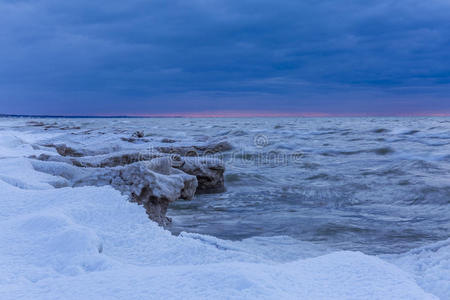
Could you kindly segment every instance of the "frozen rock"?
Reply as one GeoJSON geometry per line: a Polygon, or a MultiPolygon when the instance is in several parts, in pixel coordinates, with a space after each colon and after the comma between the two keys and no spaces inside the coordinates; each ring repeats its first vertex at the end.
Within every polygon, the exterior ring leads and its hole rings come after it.
{"type": "Polygon", "coordinates": [[[76,158],[87,156],[91,156],[104,154],[107,152],[105,151],[94,151],[86,149],[75,149],[74,147],[68,146],[65,144],[46,144],[41,146],[44,146],[42,147],[55,148],[58,154],[65,157],[78,157],[76,158]]]}
{"type": "Polygon", "coordinates": [[[34,168],[38,171],[49,173],[56,176],[60,176],[68,180],[69,184],[74,187],[81,186],[101,186],[110,185],[124,194],[128,195],[131,201],[136,202],[144,206],[150,218],[161,225],[165,225],[171,221],[166,216],[166,214],[169,203],[181,199],[190,200],[194,195],[198,184],[196,177],[185,173],[179,170],[172,168],[170,158],[161,158],[150,161],[138,162],[123,166],[100,168],[81,168],[62,162],[44,162],[36,160],[32,163],[34,168]]]}
{"type": "Polygon", "coordinates": [[[195,147],[191,146],[163,146],[161,147],[157,147],[156,150],[162,153],[174,155],[187,156],[196,157],[194,156],[198,156],[202,153],[199,153],[195,147]]]}
{"type": "Polygon", "coordinates": [[[171,154],[177,154],[181,156],[187,156],[192,157],[208,155],[214,154],[231,150],[233,146],[229,142],[225,141],[220,142],[207,144],[205,145],[181,146],[165,146],[156,148],[159,152],[171,154]]]}
{"type": "Polygon", "coordinates": [[[198,154],[205,155],[228,150],[232,147],[226,141],[204,145],[200,145],[176,147],[170,147],[170,154],[153,151],[141,151],[131,150],[115,152],[107,154],[99,154],[86,149],[79,150],[65,145],[49,145],[56,148],[59,155],[43,154],[34,157],[33,167],[39,171],[62,177],[67,181],[62,186],[102,186],[109,185],[129,196],[131,201],[141,204],[146,208],[147,213],[151,219],[162,225],[166,225],[170,220],[165,216],[169,203],[178,199],[191,199],[195,193],[216,193],[224,191],[224,173],[225,169],[222,160],[210,157],[198,157],[198,154]],[[195,152],[195,157],[188,157],[189,150],[195,152]],[[173,152],[184,154],[183,157],[173,152]]]}
{"type": "Polygon", "coordinates": [[[206,146],[202,147],[197,147],[201,150],[207,153],[216,153],[228,151],[233,149],[232,145],[228,142],[226,141],[222,141],[220,142],[208,144],[206,146]]]}
{"type": "Polygon", "coordinates": [[[109,154],[105,154],[92,156],[76,157],[78,158],[70,157],[66,157],[58,156],[54,155],[42,154],[38,156],[34,156],[30,157],[36,159],[44,161],[55,161],[68,163],[80,167],[98,168],[109,167],[113,167],[126,165],[141,161],[148,161],[156,158],[164,156],[156,152],[146,151],[147,152],[133,151],[120,151],[109,154]]]}
{"type": "Polygon", "coordinates": [[[124,141],[131,143],[139,144],[151,142],[150,141],[149,139],[141,138],[136,138],[132,137],[130,138],[122,137],[121,140],[124,141]]]}
{"type": "Polygon", "coordinates": [[[72,148],[67,146],[64,144],[60,145],[57,145],[55,146],[56,150],[61,156],[65,156],[78,157],[84,156],[84,154],[72,148]]]}
{"type": "Polygon", "coordinates": [[[35,120],[31,121],[26,122],[26,123],[28,126],[39,127],[45,126],[45,123],[44,123],[40,121],[33,121],[35,120]]]}
{"type": "Polygon", "coordinates": [[[110,154],[97,156],[87,157],[79,159],[73,160],[75,165],[83,166],[88,167],[109,167],[122,166],[133,163],[141,161],[147,161],[163,156],[155,152],[125,151],[121,151],[110,154]]]}
{"type": "Polygon", "coordinates": [[[132,143],[147,143],[151,141],[149,140],[144,138],[145,136],[144,131],[136,131],[130,136],[132,137],[122,137],[121,140],[132,143]]]}
{"type": "Polygon", "coordinates": [[[161,143],[174,143],[177,141],[172,139],[167,138],[163,138],[161,141],[161,143]]]}
{"type": "Polygon", "coordinates": [[[144,136],[144,131],[137,131],[133,133],[132,137],[137,138],[143,138],[144,136]]]}
{"type": "Polygon", "coordinates": [[[110,184],[115,188],[126,194],[130,195],[131,200],[144,205],[150,218],[160,224],[165,225],[171,221],[166,216],[166,214],[169,203],[181,199],[190,200],[194,196],[197,186],[197,178],[193,176],[172,170],[170,163],[167,159],[162,159],[149,162],[140,162],[125,166],[109,169],[100,169],[108,172],[101,174],[96,174],[78,181],[82,184],[98,177],[104,178],[104,180],[111,180],[110,184]]]}
{"type": "Polygon", "coordinates": [[[173,167],[177,168],[188,174],[196,176],[198,183],[197,193],[219,193],[225,191],[224,180],[224,174],[225,168],[222,161],[218,159],[208,158],[189,157],[180,158],[180,161],[173,160],[173,167]]]}
{"type": "MultiPolygon", "coordinates": [[[[138,162],[148,161],[150,166],[154,166],[163,156],[167,161],[171,161],[172,171],[175,168],[183,172],[197,177],[198,184],[197,193],[219,193],[225,191],[224,182],[224,174],[225,168],[223,163],[220,159],[204,157],[184,157],[177,155],[170,155],[154,152],[121,151],[106,155],[88,156],[76,158],[72,157],[53,156],[45,154],[33,158],[45,161],[65,162],[79,167],[100,168],[124,166],[138,162]]],[[[165,174],[164,172],[158,171],[158,173],[165,174]]]]}

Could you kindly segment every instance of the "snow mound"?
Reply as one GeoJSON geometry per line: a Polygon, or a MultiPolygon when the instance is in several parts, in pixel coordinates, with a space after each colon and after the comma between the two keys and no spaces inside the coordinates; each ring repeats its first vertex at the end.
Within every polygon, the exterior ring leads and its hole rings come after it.
{"type": "MultiPolygon", "coordinates": [[[[1,231],[0,237],[3,242],[9,245],[5,254],[2,250],[1,252],[6,255],[14,258],[15,263],[21,263],[47,269],[50,268],[59,273],[67,275],[75,275],[81,273],[79,272],[98,270],[104,262],[105,259],[98,254],[102,251],[102,245],[99,238],[94,231],[88,228],[75,224],[64,215],[56,212],[39,212],[41,213],[21,216],[1,223],[2,228],[7,228],[1,231]]],[[[32,281],[36,279],[30,278],[32,281]]]]}
{"type": "Polygon", "coordinates": [[[1,203],[0,261],[5,271],[0,278],[0,299],[93,299],[101,297],[108,299],[150,299],[173,298],[196,299],[200,298],[237,299],[277,299],[281,298],[336,299],[435,299],[432,295],[426,294],[407,273],[381,259],[356,252],[337,252],[313,258],[299,260],[288,263],[278,263],[262,258],[236,247],[222,246],[219,239],[186,235],[176,237],[149,221],[142,209],[126,200],[119,192],[109,187],[87,187],[46,190],[25,190],[0,182],[0,189],[4,192],[1,203]]]}
{"type": "Polygon", "coordinates": [[[413,274],[419,285],[426,290],[438,296],[442,299],[450,299],[450,239],[446,240],[412,250],[404,254],[396,256],[390,259],[393,263],[409,273],[413,274]]]}
{"type": "Polygon", "coordinates": [[[29,159],[23,158],[5,158],[0,160],[0,180],[23,189],[49,189],[56,185],[63,185],[65,180],[60,177],[52,176],[48,174],[36,171],[32,166],[32,164],[29,159]]]}

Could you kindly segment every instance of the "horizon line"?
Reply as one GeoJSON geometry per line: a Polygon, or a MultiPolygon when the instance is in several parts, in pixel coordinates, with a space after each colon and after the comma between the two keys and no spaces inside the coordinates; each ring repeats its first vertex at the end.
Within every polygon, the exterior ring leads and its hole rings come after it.
{"type": "Polygon", "coordinates": [[[332,117],[450,117],[450,112],[427,112],[405,113],[334,113],[312,112],[270,112],[230,111],[213,111],[209,112],[189,112],[167,113],[140,113],[112,114],[37,114],[4,114],[0,113],[0,117],[13,117],[58,118],[249,118],[268,117],[266,118],[277,117],[332,117]]]}

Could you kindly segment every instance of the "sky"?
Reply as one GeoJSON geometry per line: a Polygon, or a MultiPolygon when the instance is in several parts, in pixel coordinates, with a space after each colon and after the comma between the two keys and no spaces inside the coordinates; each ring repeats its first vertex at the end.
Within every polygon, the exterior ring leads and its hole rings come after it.
{"type": "Polygon", "coordinates": [[[450,0],[342,0],[338,1],[286,0],[189,0],[184,1],[156,0],[0,0],[0,113],[9,114],[82,115],[243,115],[450,115],[450,0]]]}

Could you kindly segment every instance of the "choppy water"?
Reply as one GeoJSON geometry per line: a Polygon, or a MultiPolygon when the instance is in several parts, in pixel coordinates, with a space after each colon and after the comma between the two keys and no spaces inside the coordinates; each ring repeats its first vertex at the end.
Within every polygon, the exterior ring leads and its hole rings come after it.
{"type": "MultiPolygon", "coordinates": [[[[212,235],[220,238],[233,240],[256,236],[289,236],[299,240],[322,244],[332,248],[358,250],[371,254],[402,252],[435,241],[450,238],[450,118],[240,118],[231,119],[58,119],[44,121],[57,123],[59,128],[66,126],[63,134],[60,129],[49,127],[46,132],[53,134],[52,139],[87,147],[114,150],[128,146],[117,136],[128,135],[136,130],[144,130],[151,143],[157,143],[163,138],[173,139],[178,144],[212,140],[228,140],[235,148],[219,157],[226,163],[226,192],[221,194],[199,195],[191,202],[175,202],[167,214],[174,218],[170,230],[175,233],[186,231],[212,235]]],[[[28,120],[20,121],[14,120],[2,130],[21,128],[28,120]]],[[[42,127],[37,128],[28,126],[26,130],[42,131],[42,127]]]]}
{"type": "Polygon", "coordinates": [[[227,239],[239,239],[255,236],[267,236],[286,235],[305,241],[312,241],[336,248],[358,250],[368,253],[395,253],[402,252],[429,242],[450,237],[450,118],[374,118],[288,119],[246,119],[190,120],[181,128],[175,129],[188,135],[203,134],[217,138],[225,138],[235,146],[235,150],[222,157],[227,164],[226,180],[227,192],[219,195],[199,195],[191,202],[177,202],[168,213],[175,218],[171,229],[175,232],[188,231],[212,235],[227,239]]]}

